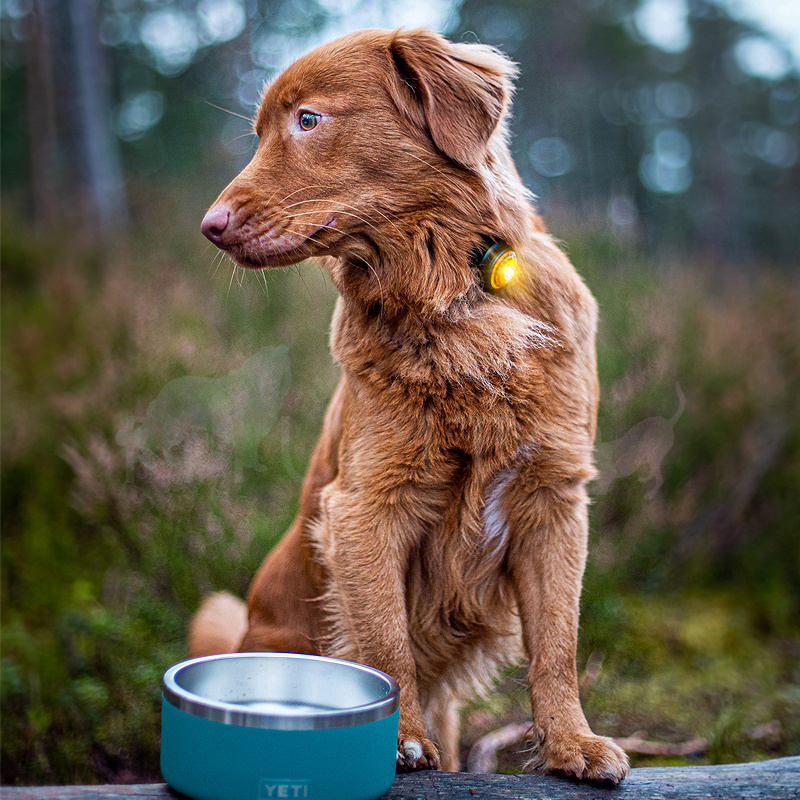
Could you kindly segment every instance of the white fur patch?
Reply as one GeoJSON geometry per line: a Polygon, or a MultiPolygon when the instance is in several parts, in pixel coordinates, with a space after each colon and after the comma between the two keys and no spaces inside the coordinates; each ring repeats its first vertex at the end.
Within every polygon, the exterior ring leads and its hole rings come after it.
{"type": "Polygon", "coordinates": [[[491,548],[494,555],[499,555],[506,546],[508,538],[508,521],[502,506],[505,489],[514,474],[514,470],[507,468],[499,472],[487,489],[484,501],[483,519],[485,540],[491,548]]]}
{"type": "Polygon", "coordinates": [[[423,758],[423,750],[421,744],[415,740],[405,740],[402,745],[402,756],[405,760],[412,761],[415,763],[423,758]]]}

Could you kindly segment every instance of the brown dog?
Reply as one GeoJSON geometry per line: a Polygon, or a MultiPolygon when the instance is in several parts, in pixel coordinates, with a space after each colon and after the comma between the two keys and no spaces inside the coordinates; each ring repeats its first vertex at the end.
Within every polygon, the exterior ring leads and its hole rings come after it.
{"type": "Polygon", "coordinates": [[[457,768],[458,702],[467,690],[488,681],[499,667],[527,653],[537,767],[583,778],[617,782],[628,773],[627,757],[611,740],[592,734],[579,704],[575,661],[579,598],[587,544],[587,481],[593,476],[592,455],[598,393],[594,347],[596,302],[535,213],[509,155],[506,118],[514,66],[490,47],[450,43],[433,32],[366,30],[324,45],[294,63],[267,88],[255,125],[260,144],[251,162],[221,195],[203,220],[203,233],[244,267],[285,266],[323,255],[340,296],[332,324],[331,349],[343,372],[305,478],[297,521],[265,560],[250,589],[247,609],[228,594],[208,598],[191,624],[190,649],[194,655],[239,649],[320,653],[370,664],[394,676],[402,687],[397,765],[403,768],[457,768]],[[477,265],[490,242],[510,243],[517,255],[516,275],[506,286],[493,290],[477,265]]]}

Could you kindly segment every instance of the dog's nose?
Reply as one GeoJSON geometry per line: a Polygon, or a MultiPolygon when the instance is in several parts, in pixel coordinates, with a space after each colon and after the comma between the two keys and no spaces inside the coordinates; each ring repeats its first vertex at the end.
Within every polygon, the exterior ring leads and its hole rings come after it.
{"type": "Polygon", "coordinates": [[[225,248],[224,234],[228,226],[231,214],[230,210],[223,206],[213,206],[206,214],[201,224],[201,231],[212,243],[221,248],[225,248]]]}

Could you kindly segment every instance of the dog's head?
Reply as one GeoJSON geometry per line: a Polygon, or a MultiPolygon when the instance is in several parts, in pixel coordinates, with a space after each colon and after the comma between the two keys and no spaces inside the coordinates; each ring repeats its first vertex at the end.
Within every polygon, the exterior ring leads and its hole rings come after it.
{"type": "Polygon", "coordinates": [[[460,196],[464,227],[478,227],[490,212],[477,206],[476,196],[487,192],[487,178],[501,161],[508,167],[504,116],[511,96],[514,66],[498,52],[477,44],[454,44],[426,29],[410,31],[365,30],[319,47],[294,63],[266,89],[255,123],[259,146],[251,162],[227,187],[203,219],[202,230],[206,236],[243,266],[256,268],[288,265],[318,254],[359,258],[376,242],[402,241],[422,218],[446,207],[448,216],[460,196]]]}

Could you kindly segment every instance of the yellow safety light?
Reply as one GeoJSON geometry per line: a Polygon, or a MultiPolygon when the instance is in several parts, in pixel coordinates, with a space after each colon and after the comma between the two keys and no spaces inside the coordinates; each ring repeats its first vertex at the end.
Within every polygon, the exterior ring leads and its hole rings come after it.
{"type": "Polygon", "coordinates": [[[506,242],[498,242],[489,247],[482,259],[481,266],[484,278],[484,284],[487,290],[494,291],[506,288],[517,276],[519,268],[517,257],[513,249],[506,242]]]}

